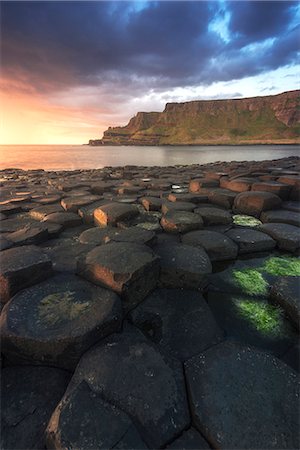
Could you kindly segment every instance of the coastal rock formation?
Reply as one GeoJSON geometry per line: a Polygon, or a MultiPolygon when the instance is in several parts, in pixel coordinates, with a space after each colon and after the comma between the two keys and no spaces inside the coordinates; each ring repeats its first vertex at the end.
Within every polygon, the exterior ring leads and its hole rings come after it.
{"type": "Polygon", "coordinates": [[[1,172],[0,292],[2,302],[0,319],[2,379],[1,449],[103,449],[230,448],[286,450],[299,447],[299,330],[300,235],[299,230],[300,157],[294,156],[270,161],[236,161],[162,167],[133,166],[67,171],[6,169],[1,172]]]}
{"type": "Polygon", "coordinates": [[[110,127],[104,133],[102,139],[90,140],[88,145],[173,145],[242,144],[284,144],[299,143],[300,111],[300,90],[295,90],[272,96],[224,100],[204,100],[181,103],[167,103],[163,112],[139,112],[129,122],[126,126],[110,127]]]}

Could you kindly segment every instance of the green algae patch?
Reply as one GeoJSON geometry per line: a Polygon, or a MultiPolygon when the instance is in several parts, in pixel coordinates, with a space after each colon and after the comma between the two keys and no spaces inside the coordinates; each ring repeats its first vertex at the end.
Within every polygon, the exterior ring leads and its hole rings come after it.
{"type": "Polygon", "coordinates": [[[246,215],[233,215],[233,223],[236,225],[252,227],[255,227],[262,224],[262,222],[258,219],[252,216],[246,215]]]}
{"type": "Polygon", "coordinates": [[[300,276],[300,259],[295,257],[285,256],[283,257],[272,257],[267,260],[266,261],[263,267],[264,271],[271,275],[278,276],[300,276]]]}
{"type": "Polygon", "coordinates": [[[65,291],[67,292],[50,294],[41,301],[38,308],[39,314],[40,319],[46,324],[50,326],[54,326],[58,324],[67,320],[73,320],[80,316],[89,306],[89,302],[82,303],[78,303],[74,301],[74,296],[75,292],[65,291]]]}
{"type": "Polygon", "coordinates": [[[233,270],[233,277],[236,284],[242,289],[244,293],[253,296],[257,296],[255,295],[263,296],[267,295],[269,286],[259,271],[255,269],[245,269],[241,270],[233,270]]]}
{"type": "Polygon", "coordinates": [[[250,322],[255,329],[264,335],[272,337],[273,336],[279,336],[283,334],[283,317],[282,310],[278,307],[273,306],[267,303],[253,300],[235,299],[234,298],[234,302],[239,313],[242,317],[250,322]]]}

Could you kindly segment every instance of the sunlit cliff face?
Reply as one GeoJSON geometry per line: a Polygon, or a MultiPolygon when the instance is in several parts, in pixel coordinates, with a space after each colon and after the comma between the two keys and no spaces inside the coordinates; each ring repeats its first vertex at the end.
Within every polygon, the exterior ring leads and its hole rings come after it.
{"type": "Polygon", "coordinates": [[[1,7],[1,119],[0,144],[82,144],[93,138],[99,138],[108,126],[125,125],[137,111],[162,111],[166,102],[179,102],[200,99],[233,98],[275,94],[298,88],[300,65],[296,66],[298,46],[300,8],[296,2],[256,2],[231,2],[222,0],[213,2],[198,1],[188,2],[126,2],[68,2],[2,2],[1,7]]]}

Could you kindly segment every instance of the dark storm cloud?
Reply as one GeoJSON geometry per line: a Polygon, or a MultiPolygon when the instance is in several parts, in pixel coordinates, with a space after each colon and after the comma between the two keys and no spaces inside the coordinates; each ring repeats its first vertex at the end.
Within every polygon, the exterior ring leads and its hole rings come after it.
{"type": "Polygon", "coordinates": [[[132,96],[147,89],[162,90],[177,86],[188,86],[241,78],[295,62],[298,48],[299,31],[289,29],[297,3],[289,2],[153,2],[146,3],[114,2],[2,2],[2,72],[4,76],[22,81],[43,92],[62,90],[74,86],[91,86],[122,87],[125,95],[132,96]],[[229,40],[222,39],[222,34],[209,27],[210,22],[221,20],[227,12],[230,17],[228,25],[229,40]],[[250,43],[254,47],[269,38],[273,38],[272,44],[256,52],[252,49],[246,50],[250,43]]]}

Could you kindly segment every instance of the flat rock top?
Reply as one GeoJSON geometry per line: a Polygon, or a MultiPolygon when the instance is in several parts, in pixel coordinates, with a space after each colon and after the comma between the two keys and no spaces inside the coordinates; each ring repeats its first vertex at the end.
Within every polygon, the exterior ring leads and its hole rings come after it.
{"type": "Polygon", "coordinates": [[[120,243],[114,242],[103,246],[95,248],[87,254],[85,262],[86,266],[93,265],[98,265],[102,267],[105,267],[115,273],[124,273],[131,274],[137,271],[146,264],[147,264],[158,258],[146,245],[124,242],[120,243]]]}
{"type": "Polygon", "coordinates": [[[129,415],[138,426],[142,439],[149,445],[158,448],[177,436],[188,424],[190,419],[188,412],[182,369],[180,363],[163,355],[137,331],[131,327],[127,328],[121,335],[115,334],[96,347],[92,349],[83,356],[76,370],[69,386],[69,391],[75,388],[81,381],[85,380],[93,391],[101,394],[108,402],[113,404],[129,415]]]}
{"type": "Polygon", "coordinates": [[[42,252],[39,247],[32,245],[22,246],[9,249],[5,250],[1,253],[1,273],[3,274],[16,271],[24,268],[40,264],[47,263],[51,264],[51,262],[47,255],[42,252]]]}
{"type": "Polygon", "coordinates": [[[218,327],[206,302],[200,293],[191,290],[171,289],[157,289],[130,313],[130,320],[146,335],[154,342],[163,348],[166,352],[182,361],[183,361],[213,345],[222,339],[222,332],[218,327]]]}
{"type": "Polygon", "coordinates": [[[233,343],[222,343],[193,358],[184,364],[192,403],[192,409],[197,427],[214,447],[221,448],[270,449],[299,448],[298,422],[299,418],[299,378],[296,373],[282,362],[269,354],[233,343]]]}
{"type": "Polygon", "coordinates": [[[26,289],[15,295],[5,307],[1,318],[2,330],[5,335],[18,335],[24,338],[39,339],[43,342],[54,338],[69,339],[82,335],[108,321],[112,320],[112,316],[121,316],[121,302],[117,295],[113,292],[90,283],[74,275],[59,275],[26,289]]]}

